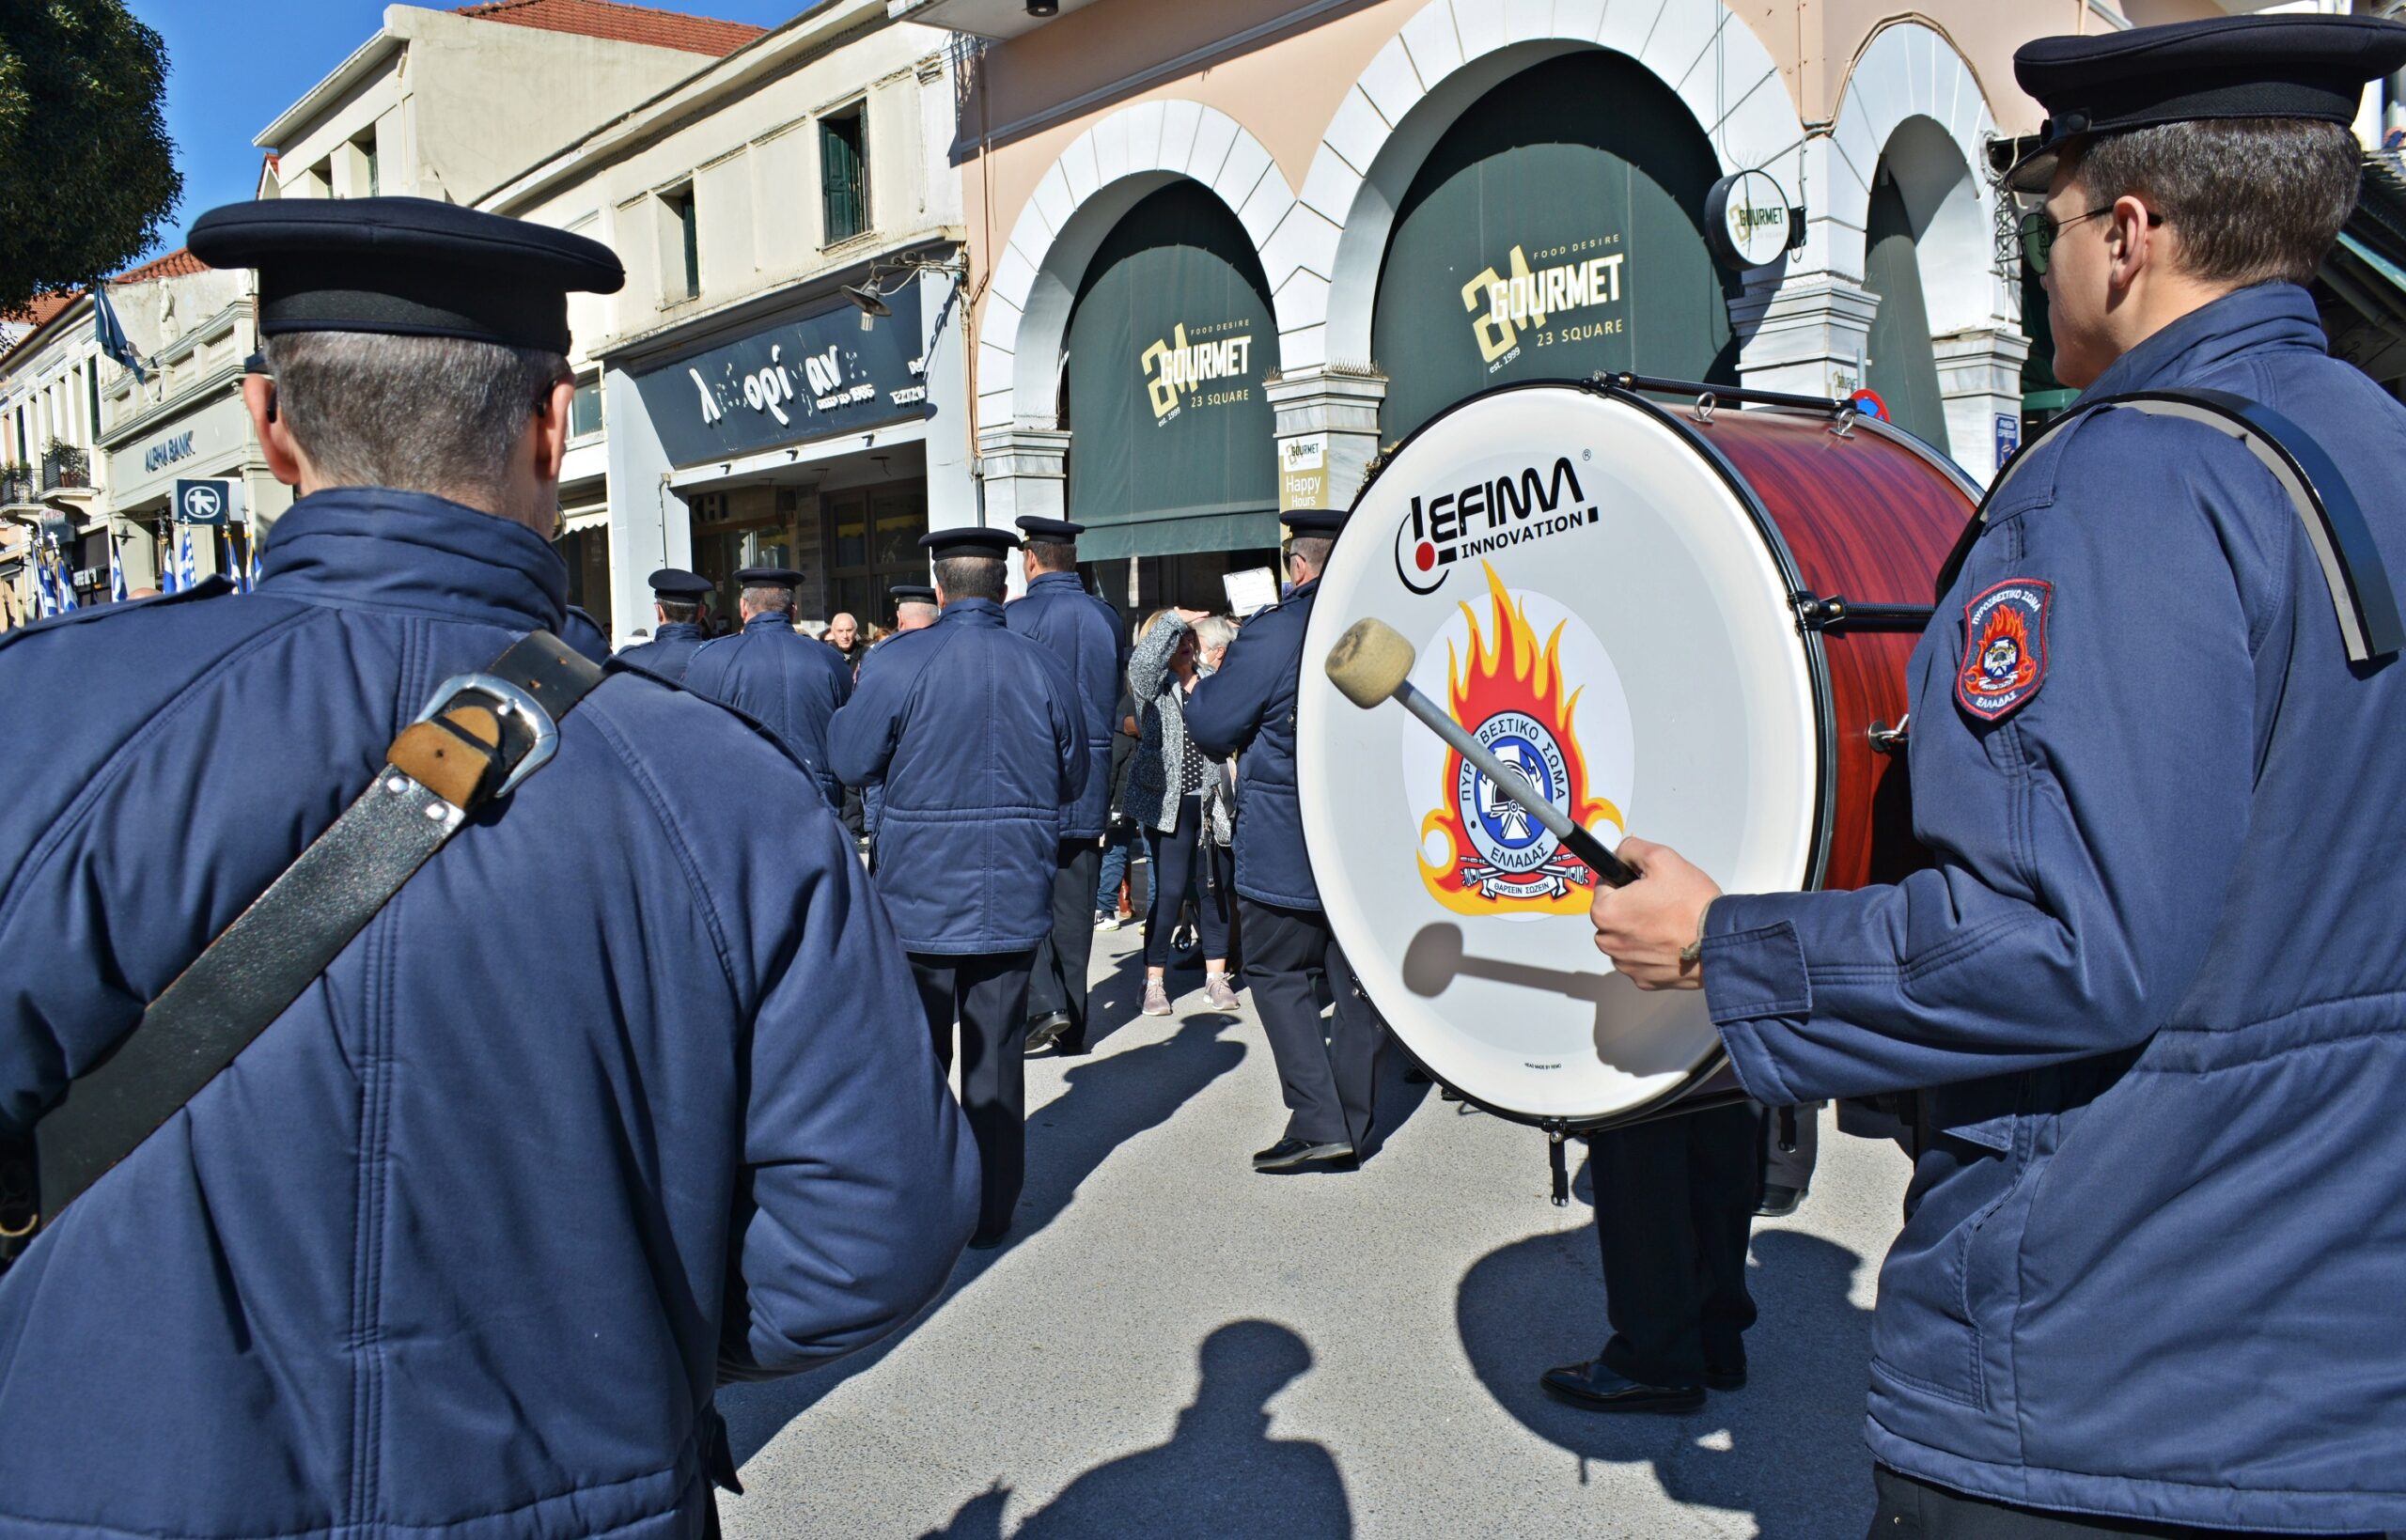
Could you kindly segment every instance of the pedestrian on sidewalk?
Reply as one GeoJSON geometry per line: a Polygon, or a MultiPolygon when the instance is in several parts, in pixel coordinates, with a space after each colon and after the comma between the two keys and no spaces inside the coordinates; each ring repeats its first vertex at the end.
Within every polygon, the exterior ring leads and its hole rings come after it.
{"type": "Polygon", "coordinates": [[[1143,829],[1122,807],[1127,780],[1142,736],[1133,694],[1123,683],[1114,713],[1107,823],[1095,900],[1095,930],[1117,931],[1127,921],[1122,891],[1130,882],[1134,855],[1144,849],[1143,829]]]}
{"type": "Polygon", "coordinates": [[[1173,933],[1191,890],[1195,896],[1207,1000],[1216,1011],[1242,1008],[1227,971],[1228,900],[1233,879],[1233,811],[1224,762],[1200,752],[1186,730],[1184,712],[1188,698],[1209,671],[1198,661],[1195,627],[1212,618],[1206,612],[1174,609],[1155,612],[1131,656],[1127,682],[1139,709],[1142,738],[1130,769],[1122,807],[1146,832],[1153,879],[1144,934],[1147,978],[1142,1012],[1165,1017],[1172,1009],[1166,984],[1173,933]]]}

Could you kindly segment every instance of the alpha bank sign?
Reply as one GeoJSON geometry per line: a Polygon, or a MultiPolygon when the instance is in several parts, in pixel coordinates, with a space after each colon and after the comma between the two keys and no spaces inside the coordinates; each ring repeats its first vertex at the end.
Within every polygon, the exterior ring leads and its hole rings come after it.
{"type": "Polygon", "coordinates": [[[918,289],[914,284],[885,298],[892,314],[862,329],[860,309],[846,302],[773,325],[741,339],[683,355],[633,376],[639,395],[671,463],[684,465],[924,416],[927,412],[918,289]]]}

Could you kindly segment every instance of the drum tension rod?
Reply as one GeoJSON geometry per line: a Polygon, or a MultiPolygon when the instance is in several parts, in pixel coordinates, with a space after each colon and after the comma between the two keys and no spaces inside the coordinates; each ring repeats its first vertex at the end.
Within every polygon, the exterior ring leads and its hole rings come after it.
{"type": "Polygon", "coordinates": [[[1906,752],[1910,739],[1910,712],[1892,726],[1883,720],[1873,722],[1867,732],[1870,746],[1875,753],[1891,755],[1906,752]]]}
{"type": "Polygon", "coordinates": [[[1791,596],[1800,632],[1849,630],[1918,632],[1926,628],[1935,611],[1929,606],[1856,603],[1838,594],[1823,598],[1804,591],[1791,596]]]}
{"type": "Polygon", "coordinates": [[[1566,1144],[1568,1126],[1560,1120],[1550,1120],[1541,1125],[1548,1137],[1548,1151],[1552,1184],[1551,1198],[1554,1206],[1562,1207],[1570,1206],[1570,1185],[1567,1166],[1566,1144]]]}

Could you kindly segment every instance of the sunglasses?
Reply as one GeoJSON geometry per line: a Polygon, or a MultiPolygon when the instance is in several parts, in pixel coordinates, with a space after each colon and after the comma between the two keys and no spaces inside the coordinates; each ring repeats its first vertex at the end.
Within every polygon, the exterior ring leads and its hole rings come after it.
{"type": "MultiPolygon", "coordinates": [[[[2113,211],[2115,205],[2111,204],[2057,221],[2041,210],[2023,215],[2018,226],[2023,253],[2034,274],[2043,276],[2048,270],[2052,246],[2064,229],[2071,226],[2113,211]]],[[[2149,228],[2163,226],[2164,215],[2149,210],[2147,222],[2149,228]]]]}

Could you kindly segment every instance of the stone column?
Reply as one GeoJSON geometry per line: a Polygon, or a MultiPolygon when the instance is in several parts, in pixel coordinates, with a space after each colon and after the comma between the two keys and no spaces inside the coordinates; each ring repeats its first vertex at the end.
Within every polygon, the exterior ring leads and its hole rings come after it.
{"type": "Polygon", "coordinates": [[[1841,399],[1860,386],[1859,366],[1867,353],[1868,332],[1880,301],[1856,281],[1834,271],[1790,274],[1783,281],[1757,280],[1730,305],[1732,324],[1742,338],[1740,368],[1742,383],[1752,388],[1841,399]]]}
{"type": "Polygon", "coordinates": [[[653,598],[647,580],[650,571],[663,567],[692,569],[692,524],[686,503],[667,486],[671,465],[633,378],[623,367],[612,366],[604,374],[610,582],[614,646],[627,646],[635,629],[651,629],[653,598]]]}
{"type": "Polygon", "coordinates": [[[2022,372],[2031,343],[2017,330],[2003,326],[1964,331],[1933,338],[1933,348],[1953,457],[1976,482],[1986,487],[2002,464],[1998,447],[1998,419],[2009,419],[2012,443],[2019,443],[2021,434],[2022,372]]]}
{"type": "Polygon", "coordinates": [[[1027,516],[1059,519],[1066,517],[1066,463],[1071,433],[1051,426],[1016,421],[981,428],[978,435],[979,467],[983,498],[983,523],[989,527],[1012,528],[1017,518],[1027,516]]]}
{"type": "MultiPolygon", "coordinates": [[[[1387,389],[1386,376],[1360,366],[1314,365],[1278,372],[1265,381],[1265,394],[1275,413],[1274,430],[1282,476],[1286,475],[1290,448],[1316,435],[1325,437],[1325,490],[1320,506],[1348,508],[1360,490],[1367,467],[1380,448],[1380,408],[1387,389]]],[[[1300,506],[1283,488],[1280,502],[1281,511],[1300,506]]]]}

